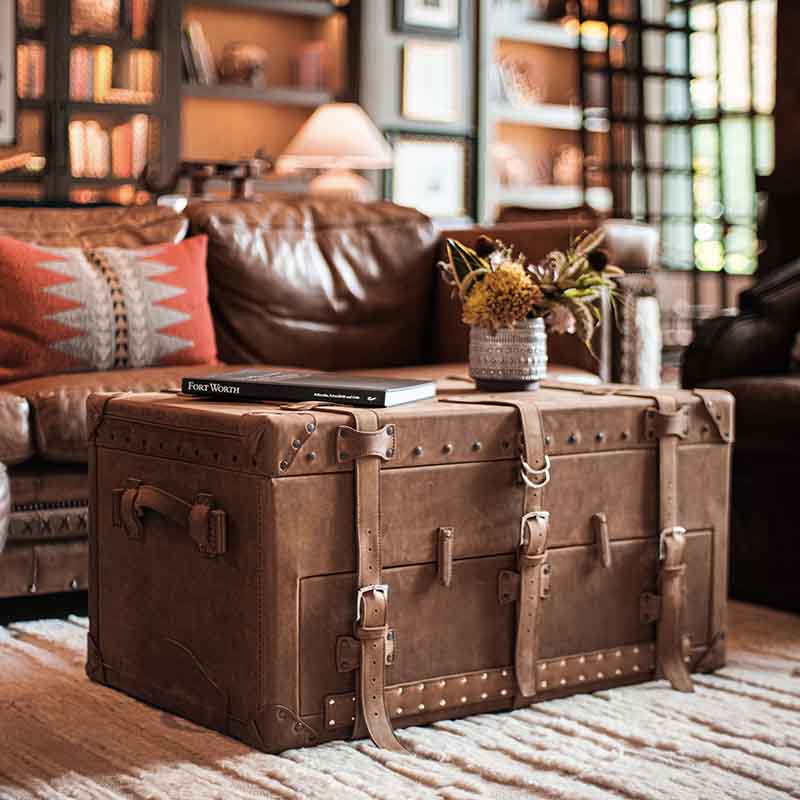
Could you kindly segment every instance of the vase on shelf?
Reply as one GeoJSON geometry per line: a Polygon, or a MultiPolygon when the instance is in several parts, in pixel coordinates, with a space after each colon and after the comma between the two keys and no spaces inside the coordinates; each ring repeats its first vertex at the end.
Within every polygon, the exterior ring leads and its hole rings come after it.
{"type": "Polygon", "coordinates": [[[501,328],[494,334],[488,327],[470,326],[469,371],[480,391],[532,391],[538,389],[540,381],[547,377],[547,335],[543,318],[538,317],[517,322],[513,327],[501,328]]]}

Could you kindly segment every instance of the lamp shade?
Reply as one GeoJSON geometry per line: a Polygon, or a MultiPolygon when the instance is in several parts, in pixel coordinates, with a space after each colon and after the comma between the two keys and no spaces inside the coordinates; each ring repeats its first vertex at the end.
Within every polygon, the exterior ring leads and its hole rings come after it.
{"type": "Polygon", "coordinates": [[[289,144],[280,157],[278,163],[278,169],[385,169],[392,167],[393,155],[391,147],[361,107],[354,103],[331,103],[318,107],[289,144]]]}

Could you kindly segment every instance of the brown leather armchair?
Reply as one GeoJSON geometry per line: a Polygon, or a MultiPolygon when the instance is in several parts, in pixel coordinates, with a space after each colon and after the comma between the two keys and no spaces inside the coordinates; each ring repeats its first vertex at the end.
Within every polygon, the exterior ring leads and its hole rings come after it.
{"type": "MultiPolygon", "coordinates": [[[[265,363],[363,371],[378,369],[428,377],[465,373],[464,357],[465,330],[458,319],[442,311],[450,307],[447,289],[439,278],[436,263],[442,254],[442,237],[424,215],[386,203],[367,205],[284,196],[259,202],[204,202],[191,205],[183,217],[166,208],[64,210],[4,209],[0,219],[0,234],[55,246],[110,246],[133,247],[181,239],[188,231],[209,236],[209,294],[221,360],[228,364],[265,363]]],[[[0,597],[85,589],[87,580],[87,509],[88,501],[86,399],[93,391],[150,391],[177,388],[181,376],[219,371],[219,364],[179,368],[154,368],[50,375],[0,386],[0,468],[0,510],[0,588],[0,597]]],[[[576,221],[565,216],[534,225],[505,225],[502,232],[535,259],[556,247],[565,247],[576,232],[576,221]]],[[[611,365],[609,352],[601,350],[599,363],[565,336],[552,343],[553,375],[596,380],[603,365],[611,365]]],[[[649,267],[646,246],[632,261],[649,267]]],[[[472,229],[448,233],[466,241],[475,235],[472,229]]],[[[630,255],[630,237],[622,236],[619,247],[630,255]]]]}
{"type": "Polygon", "coordinates": [[[738,315],[713,318],[702,325],[684,357],[682,373],[686,388],[701,386],[725,389],[735,395],[737,435],[734,451],[730,557],[730,593],[735,598],[800,612],[800,544],[798,540],[795,504],[800,465],[800,373],[791,372],[792,349],[800,327],[800,260],[774,273],[740,295],[738,315]]]}

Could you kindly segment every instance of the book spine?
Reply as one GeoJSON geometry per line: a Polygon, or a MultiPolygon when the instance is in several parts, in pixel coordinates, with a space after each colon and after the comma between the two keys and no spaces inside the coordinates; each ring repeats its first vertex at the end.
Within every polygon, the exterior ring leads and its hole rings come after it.
{"type": "Polygon", "coordinates": [[[222,401],[243,400],[262,400],[295,402],[318,401],[322,404],[326,403],[380,408],[385,407],[385,391],[342,390],[335,387],[314,389],[290,385],[274,384],[267,385],[249,382],[227,381],[223,379],[183,378],[181,390],[184,394],[222,401]],[[349,395],[346,399],[335,397],[345,392],[349,395]]]}

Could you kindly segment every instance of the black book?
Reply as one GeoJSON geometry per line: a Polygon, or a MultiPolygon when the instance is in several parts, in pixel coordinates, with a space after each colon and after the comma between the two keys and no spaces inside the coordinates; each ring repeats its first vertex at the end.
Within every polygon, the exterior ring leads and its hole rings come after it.
{"type": "Polygon", "coordinates": [[[183,377],[181,390],[184,394],[216,400],[269,400],[299,402],[304,401],[374,407],[388,407],[434,397],[436,390],[434,381],[356,377],[327,372],[280,369],[270,370],[245,369],[238,371],[201,377],[183,377]]]}

